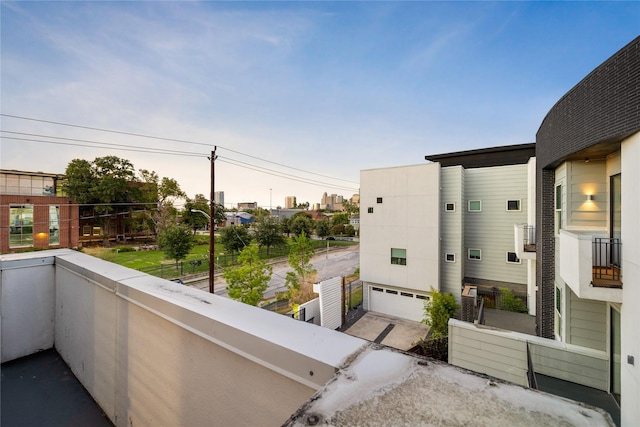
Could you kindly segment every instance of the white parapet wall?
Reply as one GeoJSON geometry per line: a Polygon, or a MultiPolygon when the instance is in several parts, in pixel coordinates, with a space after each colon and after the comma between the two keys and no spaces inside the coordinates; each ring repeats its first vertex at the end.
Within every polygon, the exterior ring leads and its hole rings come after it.
{"type": "Polygon", "coordinates": [[[54,346],[81,382],[115,425],[187,425],[191,426],[218,425],[279,425],[331,378],[347,358],[366,344],[363,340],[233,301],[119,266],[73,251],[61,250],[22,255],[0,256],[0,285],[2,289],[2,349],[3,361],[54,346]],[[7,307],[21,306],[23,314],[19,316],[7,307]],[[25,325],[25,318],[34,320],[25,325]]]}

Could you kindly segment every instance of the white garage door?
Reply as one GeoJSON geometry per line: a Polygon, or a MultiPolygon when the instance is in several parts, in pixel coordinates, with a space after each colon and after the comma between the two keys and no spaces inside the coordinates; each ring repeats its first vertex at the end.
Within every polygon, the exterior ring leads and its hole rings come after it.
{"type": "Polygon", "coordinates": [[[369,295],[370,299],[369,307],[370,311],[376,312],[419,322],[423,320],[424,316],[424,304],[428,298],[427,296],[408,291],[403,291],[375,286],[369,286],[369,295]]]}

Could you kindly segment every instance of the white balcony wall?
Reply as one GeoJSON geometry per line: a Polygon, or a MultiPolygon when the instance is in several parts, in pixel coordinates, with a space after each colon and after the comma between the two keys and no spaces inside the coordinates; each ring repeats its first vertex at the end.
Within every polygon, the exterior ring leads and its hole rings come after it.
{"type": "Polygon", "coordinates": [[[2,363],[31,354],[39,350],[51,348],[54,342],[54,277],[54,257],[44,255],[45,251],[26,255],[22,255],[20,260],[8,265],[0,260],[0,277],[1,299],[0,303],[1,323],[1,357],[2,363]]]}
{"type": "Polygon", "coordinates": [[[591,286],[592,276],[592,267],[597,264],[593,257],[593,246],[592,242],[594,237],[600,237],[607,238],[606,234],[600,234],[586,233],[582,234],[561,230],[559,237],[559,256],[558,261],[560,268],[560,276],[563,280],[579,298],[622,303],[622,291],[619,289],[615,289],[591,286]]]}
{"type": "MultiPolygon", "coordinates": [[[[3,302],[2,352],[17,354],[13,347],[38,349],[40,335],[47,335],[44,348],[51,347],[55,339],[55,347],[77,377],[116,426],[145,425],[256,425],[280,425],[334,375],[338,367],[351,355],[366,345],[363,340],[153,277],[76,252],[55,250],[55,263],[45,266],[21,265],[20,255],[1,256],[3,302]],[[37,322],[37,327],[26,329],[13,318],[5,318],[5,306],[22,304],[22,310],[34,316],[34,311],[45,305],[56,315],[37,322]],[[30,277],[45,284],[37,292],[49,294],[45,304],[30,305],[33,298],[32,290],[12,292],[30,277]],[[19,338],[21,334],[33,338],[27,343],[19,338]],[[250,401],[251,410],[238,410],[250,401]],[[16,294],[21,301],[10,300],[16,294]]],[[[36,252],[33,259],[52,260],[52,255],[36,252]]]]}

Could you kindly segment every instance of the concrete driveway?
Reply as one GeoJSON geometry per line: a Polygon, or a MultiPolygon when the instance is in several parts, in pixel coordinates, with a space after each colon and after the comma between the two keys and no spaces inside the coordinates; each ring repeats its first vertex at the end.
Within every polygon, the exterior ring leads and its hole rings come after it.
{"type": "Polygon", "coordinates": [[[421,323],[399,318],[371,312],[368,312],[344,332],[350,335],[354,336],[402,350],[408,350],[414,346],[421,338],[425,338],[428,330],[427,326],[421,323]]]}

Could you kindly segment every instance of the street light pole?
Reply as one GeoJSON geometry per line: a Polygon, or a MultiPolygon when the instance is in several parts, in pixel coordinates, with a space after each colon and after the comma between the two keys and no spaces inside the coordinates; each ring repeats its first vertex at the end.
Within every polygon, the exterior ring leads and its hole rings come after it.
{"type": "Polygon", "coordinates": [[[214,292],[214,278],[215,268],[214,259],[215,238],[214,234],[215,224],[215,202],[214,198],[215,178],[215,163],[217,146],[214,146],[214,149],[211,153],[210,161],[211,163],[211,176],[210,213],[209,220],[210,224],[209,229],[210,238],[209,251],[209,292],[213,294],[214,292]]]}

